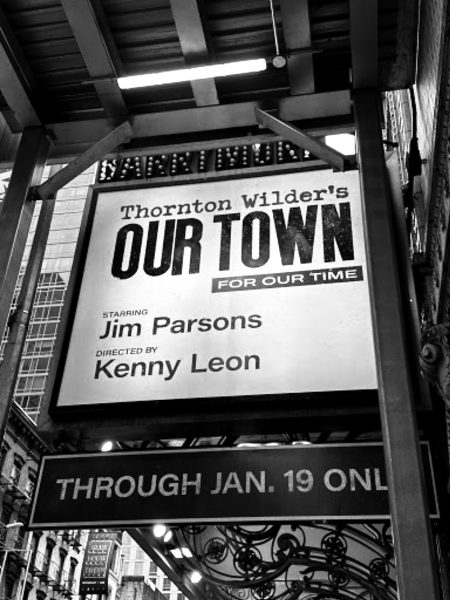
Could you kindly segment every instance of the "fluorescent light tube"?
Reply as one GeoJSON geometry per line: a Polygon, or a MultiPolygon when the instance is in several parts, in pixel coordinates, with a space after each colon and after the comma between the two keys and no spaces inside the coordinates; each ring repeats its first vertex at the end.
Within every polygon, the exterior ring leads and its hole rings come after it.
{"type": "Polygon", "coordinates": [[[127,89],[168,84],[173,83],[228,76],[261,71],[265,70],[267,65],[265,59],[253,59],[255,60],[240,61],[228,63],[189,68],[157,73],[123,77],[116,78],[120,89],[127,89]]]}

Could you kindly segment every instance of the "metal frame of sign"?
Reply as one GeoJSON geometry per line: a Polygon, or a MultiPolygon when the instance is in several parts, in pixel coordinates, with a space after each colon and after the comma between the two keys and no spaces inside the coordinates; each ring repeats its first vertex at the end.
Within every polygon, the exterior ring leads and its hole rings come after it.
{"type": "MultiPolygon", "coordinates": [[[[311,423],[326,423],[326,419],[336,427],[341,422],[345,428],[353,421],[377,428],[379,424],[378,415],[377,390],[369,390],[284,394],[273,394],[250,396],[216,397],[212,405],[210,398],[192,398],[187,401],[171,400],[167,402],[150,401],[90,407],[55,407],[55,396],[57,392],[64,361],[55,357],[65,357],[82,274],[82,266],[87,254],[87,244],[92,225],[92,212],[96,196],[99,192],[158,187],[166,185],[186,184],[187,181],[168,180],[160,182],[125,182],[95,186],[91,189],[83,217],[80,234],[54,354],[38,424],[39,431],[47,439],[53,441],[63,433],[64,438],[77,446],[77,440],[113,436],[117,439],[127,439],[132,429],[134,439],[145,439],[153,435],[163,436],[194,435],[239,434],[255,428],[257,422],[259,432],[276,431],[290,423],[290,429],[295,428],[295,420],[311,419],[311,423]]],[[[247,178],[247,172],[236,172],[193,177],[192,182],[247,178]]],[[[290,173],[318,169],[318,164],[285,165],[282,172],[290,173]]],[[[268,177],[272,172],[251,173],[252,177],[268,177]]]]}
{"type": "MultiPolygon", "coordinates": [[[[385,520],[390,518],[390,513],[379,510],[388,507],[382,443],[304,445],[303,447],[283,446],[275,448],[225,448],[61,455],[43,457],[30,513],[29,528],[34,529],[92,527],[131,527],[163,522],[169,524],[235,522],[334,520],[385,520]],[[368,507],[377,508],[372,514],[363,512],[368,507]],[[134,514],[134,518],[122,518],[120,512],[127,515],[134,514]],[[51,514],[54,520],[49,522],[43,516],[51,514]],[[66,521],[60,514],[75,516],[66,521]],[[89,514],[90,520],[78,516],[89,514]],[[110,513],[114,518],[101,518],[110,513]]],[[[425,474],[428,484],[431,517],[440,518],[429,445],[424,441],[421,445],[425,474]]]]}

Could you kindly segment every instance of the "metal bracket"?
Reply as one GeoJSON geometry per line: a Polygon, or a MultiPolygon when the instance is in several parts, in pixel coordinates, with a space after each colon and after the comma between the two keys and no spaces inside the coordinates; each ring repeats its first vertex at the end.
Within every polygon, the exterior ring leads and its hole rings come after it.
{"type": "Polygon", "coordinates": [[[310,152],[319,159],[323,160],[339,171],[344,171],[349,164],[345,156],[319,140],[296,127],[278,118],[259,108],[255,108],[256,117],[258,124],[271,130],[300,147],[310,152]]]}
{"type": "Polygon", "coordinates": [[[57,191],[76,177],[97,161],[102,159],[105,155],[114,150],[117,146],[130,140],[133,134],[133,130],[129,121],[125,121],[84,152],[46,181],[32,189],[32,195],[33,199],[38,199],[45,200],[57,193],[57,191]]]}

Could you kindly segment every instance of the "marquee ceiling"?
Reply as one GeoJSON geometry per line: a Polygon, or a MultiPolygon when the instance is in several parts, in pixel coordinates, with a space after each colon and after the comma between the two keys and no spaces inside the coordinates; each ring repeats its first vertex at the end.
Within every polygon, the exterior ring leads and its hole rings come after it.
{"type": "Polygon", "coordinates": [[[88,147],[124,121],[129,120],[133,129],[133,147],[173,141],[248,134],[257,128],[255,107],[273,111],[285,120],[311,127],[351,124],[351,88],[377,86],[380,90],[407,87],[414,80],[416,1],[405,0],[273,0],[273,8],[280,53],[287,59],[286,67],[276,68],[272,63],[276,46],[269,0],[64,0],[0,0],[0,110],[11,132],[16,133],[29,126],[45,126],[53,139],[52,156],[73,155],[88,147]],[[210,63],[240,60],[264,57],[270,62],[266,72],[220,79],[122,91],[117,86],[116,77],[210,63]]]}

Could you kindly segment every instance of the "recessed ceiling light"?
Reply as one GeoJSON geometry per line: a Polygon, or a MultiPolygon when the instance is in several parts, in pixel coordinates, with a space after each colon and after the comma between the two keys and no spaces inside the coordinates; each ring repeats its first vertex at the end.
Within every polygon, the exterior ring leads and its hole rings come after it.
{"type": "Polygon", "coordinates": [[[112,450],[113,448],[113,443],[111,440],[107,440],[103,442],[101,446],[101,451],[104,452],[108,452],[112,450]]]}
{"type": "Polygon", "coordinates": [[[202,577],[201,573],[197,571],[193,571],[192,573],[191,571],[190,578],[191,582],[195,584],[201,581],[202,577]]]}

